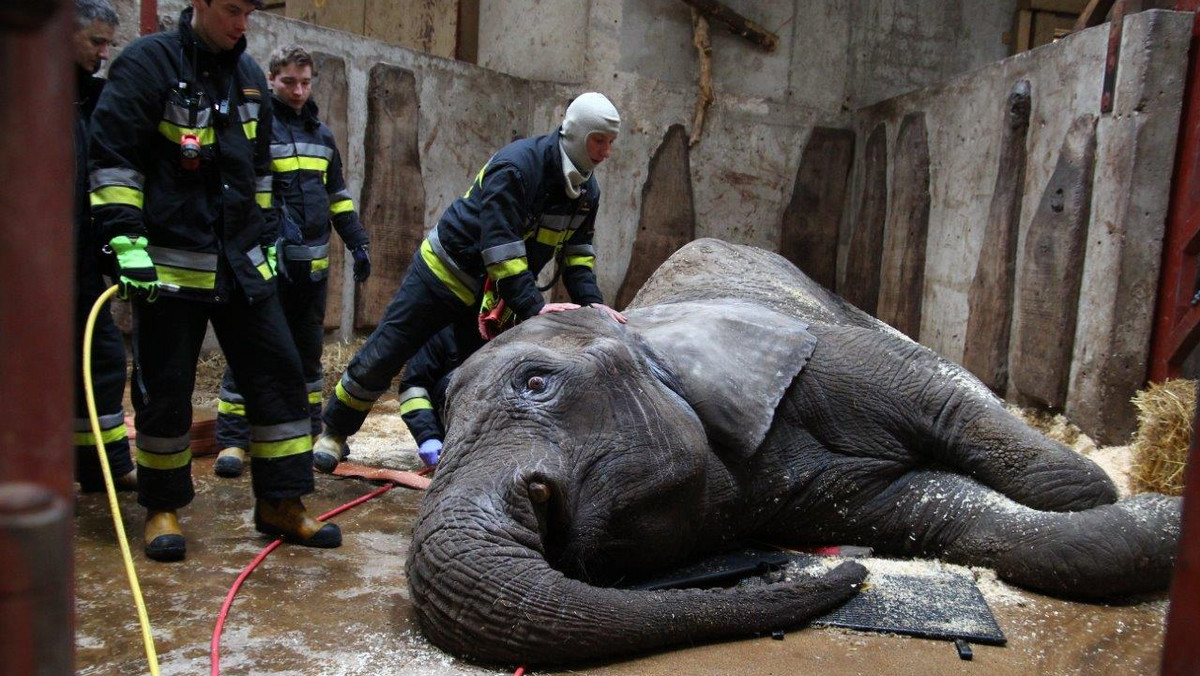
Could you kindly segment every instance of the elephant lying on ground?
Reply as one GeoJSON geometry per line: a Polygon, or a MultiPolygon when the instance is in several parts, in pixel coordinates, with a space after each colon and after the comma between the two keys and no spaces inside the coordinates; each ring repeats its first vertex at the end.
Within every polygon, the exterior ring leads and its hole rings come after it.
{"type": "Polygon", "coordinates": [[[949,562],[988,566],[1013,584],[1082,600],[1163,589],[1167,586],[1179,535],[1179,500],[1145,495],[1118,502],[1113,482],[1093,462],[1038,434],[1012,415],[973,376],[824,290],[775,253],[703,239],[677,251],[641,289],[623,326],[590,309],[539,317],[503,334],[461,366],[447,396],[445,454],[416,521],[407,567],[418,623],[431,641],[450,652],[492,662],[539,664],[587,660],[774,629],[805,622],[851,597],[867,571],[851,561],[810,582],[710,590],[636,591],[611,586],[750,539],[785,544],[862,544],[884,555],[937,557],[949,562]]]}

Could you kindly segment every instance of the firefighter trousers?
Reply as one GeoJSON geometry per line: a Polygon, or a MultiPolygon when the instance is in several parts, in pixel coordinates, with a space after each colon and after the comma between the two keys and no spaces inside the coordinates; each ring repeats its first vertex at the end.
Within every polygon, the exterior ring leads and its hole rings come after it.
{"type": "MultiPolygon", "coordinates": [[[[130,451],[124,419],[123,401],[126,378],[126,356],[123,338],[113,320],[107,304],[98,314],[94,326],[91,347],[91,373],[93,390],[104,448],[113,479],[133,471],[134,466],[130,451]]],[[[76,309],[75,370],[76,387],[74,433],[76,463],[75,476],[83,492],[101,491],[106,488],[87,409],[82,372],[82,351],[86,322],[92,306],[104,290],[103,280],[97,274],[93,280],[81,280],[76,309]]]]}
{"type": "MultiPolygon", "coordinates": [[[[323,349],[324,323],[328,284],[327,278],[316,281],[287,282],[280,279],[278,291],[289,333],[298,353],[306,386],[311,432],[314,436],[321,432],[321,411],[323,380],[321,357],[323,349]]],[[[245,412],[245,399],[233,376],[232,369],[227,367],[222,379],[218,409],[216,436],[217,447],[221,449],[233,447],[248,449],[250,440],[250,425],[245,412]]]]}
{"type": "Polygon", "coordinates": [[[323,420],[328,431],[343,436],[350,436],[358,431],[376,400],[384,394],[409,359],[432,337],[445,326],[453,326],[459,350],[464,354],[471,354],[484,343],[477,329],[477,307],[465,304],[439,280],[422,259],[418,249],[400,286],[387,307],[377,327],[349,363],[323,413],[323,420]]]}
{"type": "Polygon", "coordinates": [[[134,305],[134,365],[131,396],[135,410],[136,454],[139,473],[139,504],[151,509],[177,509],[190,503],[194,495],[191,472],[190,429],[192,414],[191,398],[195,380],[197,361],[209,321],[212,325],[224,355],[244,393],[249,424],[252,485],[256,497],[271,499],[298,497],[313,491],[311,439],[304,382],[297,351],[288,333],[283,311],[277,294],[250,306],[239,287],[224,305],[162,297],[150,304],[138,299],[134,305]]]}

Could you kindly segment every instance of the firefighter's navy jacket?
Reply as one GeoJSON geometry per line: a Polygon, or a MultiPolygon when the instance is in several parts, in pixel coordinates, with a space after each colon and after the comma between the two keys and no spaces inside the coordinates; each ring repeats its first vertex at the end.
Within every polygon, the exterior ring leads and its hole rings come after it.
{"type": "Polygon", "coordinates": [[[435,334],[407,363],[404,377],[400,386],[401,417],[418,445],[430,439],[444,440],[444,432],[439,414],[451,374],[461,363],[462,359],[458,353],[453,327],[447,327],[435,334]]]}
{"type": "Polygon", "coordinates": [[[281,215],[281,231],[287,234],[283,219],[288,219],[299,228],[303,246],[308,247],[312,260],[312,279],[323,279],[328,275],[330,228],[331,223],[349,250],[368,244],[368,236],[360,223],[344,181],[342,162],[332,132],[317,116],[317,105],[310,99],[299,112],[272,95],[271,99],[274,115],[271,150],[275,200],[281,215]]]}
{"type": "Polygon", "coordinates": [[[105,80],[84,72],[76,66],[77,88],[75,127],[75,157],[76,161],[75,186],[75,210],[76,280],[77,288],[86,289],[91,299],[97,297],[105,289],[101,275],[101,248],[103,243],[99,241],[91,225],[91,215],[88,200],[87,159],[88,123],[100,95],[104,88],[105,80]]]}
{"type": "Polygon", "coordinates": [[[422,259],[464,304],[472,305],[479,299],[486,275],[493,279],[501,296],[522,321],[538,313],[545,303],[536,285],[536,275],[551,259],[560,259],[563,282],[573,301],[582,305],[603,302],[593,273],[594,255],[592,240],[600,192],[594,175],[583,184],[579,199],[567,197],[559,141],[559,132],[513,142],[496,153],[483,167],[464,196],[454,201],[421,245],[422,259]]]}
{"type": "Polygon", "coordinates": [[[244,37],[230,50],[214,54],[191,30],[192,8],[181,13],[177,30],[145,36],[132,42],[111,65],[108,83],[93,115],[89,163],[90,197],[94,222],[104,242],[117,235],[146,236],[160,283],[178,286],[178,297],[219,302],[228,298],[236,282],[251,304],[270,296],[276,289],[262,249],[275,241],[277,228],[271,200],[270,148],[272,113],[264,98],[268,87],[261,69],[245,51],[244,37]],[[200,167],[188,170],[182,163],[181,142],[185,135],[195,135],[202,146],[200,167]]]}

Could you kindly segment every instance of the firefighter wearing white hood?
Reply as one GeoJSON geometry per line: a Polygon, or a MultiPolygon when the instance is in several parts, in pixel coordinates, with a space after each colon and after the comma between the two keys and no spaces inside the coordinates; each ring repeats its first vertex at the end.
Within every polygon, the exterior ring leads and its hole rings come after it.
{"type": "MultiPolygon", "coordinates": [[[[315,467],[330,472],[348,451],[345,438],[357,432],[371,408],[410,358],[443,327],[453,325],[457,350],[463,360],[506,326],[542,314],[577,310],[584,305],[596,309],[622,324],[626,317],[605,304],[594,275],[595,251],[592,244],[600,193],[594,169],[608,158],[620,130],[620,116],[614,105],[601,93],[580,94],[569,106],[558,131],[513,142],[491,156],[462,197],[455,200],[423,241],[377,328],[347,366],[323,415],[325,430],[314,445],[315,467]],[[572,303],[547,303],[535,281],[539,271],[553,260],[572,303]]],[[[401,412],[430,405],[421,392],[401,392],[401,412]]],[[[436,454],[427,452],[421,456],[428,465],[436,461],[436,454]]]]}

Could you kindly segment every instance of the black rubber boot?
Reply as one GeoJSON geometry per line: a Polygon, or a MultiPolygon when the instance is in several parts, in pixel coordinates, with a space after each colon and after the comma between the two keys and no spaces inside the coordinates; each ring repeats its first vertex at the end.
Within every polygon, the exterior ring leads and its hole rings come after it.
{"type": "Polygon", "coordinates": [[[234,478],[240,476],[244,469],[246,451],[239,447],[229,447],[220,452],[214,466],[214,471],[217,476],[228,478],[234,478]]]}

